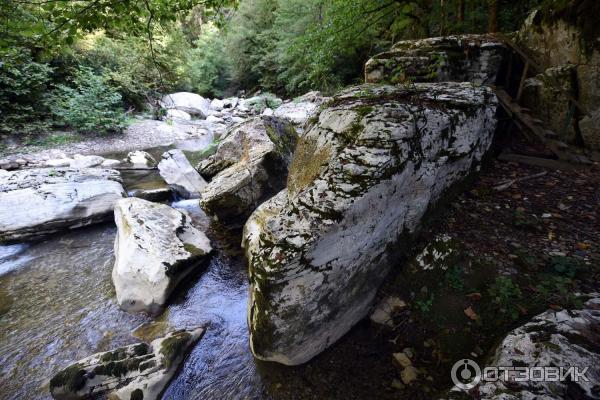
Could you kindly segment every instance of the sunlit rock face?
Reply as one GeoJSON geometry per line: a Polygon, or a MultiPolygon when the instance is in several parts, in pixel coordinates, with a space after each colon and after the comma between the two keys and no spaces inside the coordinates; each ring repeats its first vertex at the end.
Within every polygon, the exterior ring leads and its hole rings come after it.
{"type": "Polygon", "coordinates": [[[365,66],[365,82],[370,83],[388,83],[395,84],[409,81],[414,82],[442,82],[446,81],[471,82],[477,84],[494,84],[506,50],[505,46],[492,35],[474,35],[471,34],[401,41],[394,45],[391,51],[379,54],[370,59],[365,66]]]}
{"type": "Polygon", "coordinates": [[[112,274],[117,300],[122,309],[133,312],[142,311],[153,313],[160,311],[177,284],[196,268],[212,250],[208,239],[205,234],[191,225],[191,217],[171,207],[136,198],[128,198],[118,201],[115,207],[115,221],[118,231],[115,241],[115,262],[112,274]]]}
{"type": "Polygon", "coordinates": [[[63,230],[77,228],[110,219],[115,202],[124,196],[125,192],[122,186],[119,171],[97,168],[74,169],[70,168],[42,168],[11,171],[0,170],[0,241],[11,241],[33,239],[63,230]]]}
{"type": "Polygon", "coordinates": [[[293,365],[306,362],[332,344],[368,313],[378,288],[403,249],[406,238],[414,234],[427,211],[453,186],[462,181],[475,169],[490,146],[496,124],[496,99],[490,89],[465,83],[430,84],[414,84],[407,88],[377,85],[364,85],[344,90],[325,105],[297,146],[288,176],[288,187],[260,206],[251,216],[244,228],[243,243],[249,262],[251,292],[248,317],[251,349],[257,358],[293,365]]]}
{"type": "Polygon", "coordinates": [[[296,131],[291,123],[273,117],[262,116],[252,118],[232,128],[219,143],[216,153],[200,163],[198,170],[204,177],[213,177],[201,193],[201,204],[208,212],[216,215],[223,220],[247,217],[258,205],[280,190],[285,186],[288,168],[297,139],[296,131]]]}

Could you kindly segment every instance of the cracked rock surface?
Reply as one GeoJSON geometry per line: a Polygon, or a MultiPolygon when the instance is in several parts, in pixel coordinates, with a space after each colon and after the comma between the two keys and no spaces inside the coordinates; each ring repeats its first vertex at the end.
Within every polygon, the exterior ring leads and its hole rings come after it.
{"type": "Polygon", "coordinates": [[[203,176],[212,179],[201,193],[201,203],[206,210],[224,220],[248,216],[258,205],[285,186],[288,166],[297,140],[296,131],[291,123],[273,117],[259,116],[248,120],[236,126],[229,131],[218,145],[216,153],[200,163],[198,169],[203,176]]]}
{"type": "Polygon", "coordinates": [[[118,171],[108,169],[92,168],[73,169],[69,168],[42,168],[11,171],[0,170],[0,237],[0,241],[11,241],[35,239],[63,230],[77,228],[109,219],[115,202],[124,196],[120,175],[118,171]]]}
{"type": "Polygon", "coordinates": [[[158,399],[166,386],[175,373],[188,352],[197,341],[201,339],[205,332],[205,327],[189,330],[181,330],[169,333],[165,337],[154,340],[151,344],[139,343],[92,355],[74,363],[57,374],[50,380],[50,391],[53,398],[59,400],[96,399],[107,398],[117,400],[127,400],[134,399],[153,400],[158,399]]]}
{"type": "Polygon", "coordinates": [[[212,250],[209,240],[205,234],[191,225],[191,219],[185,214],[167,205],[159,204],[136,198],[129,198],[118,201],[115,207],[115,220],[118,230],[115,242],[115,263],[113,268],[112,277],[116,292],[117,300],[121,308],[131,312],[144,311],[155,313],[161,310],[176,285],[201,263],[212,250]]]}
{"type": "Polygon", "coordinates": [[[322,108],[317,119],[299,141],[289,170],[288,187],[260,206],[252,215],[244,227],[243,244],[249,263],[251,292],[248,316],[252,351],[258,358],[293,365],[306,362],[332,344],[368,314],[377,290],[407,238],[417,230],[424,215],[450,188],[464,179],[476,168],[491,144],[496,124],[496,98],[489,89],[465,83],[419,84],[404,88],[378,85],[364,85],[343,90],[322,108]]]}

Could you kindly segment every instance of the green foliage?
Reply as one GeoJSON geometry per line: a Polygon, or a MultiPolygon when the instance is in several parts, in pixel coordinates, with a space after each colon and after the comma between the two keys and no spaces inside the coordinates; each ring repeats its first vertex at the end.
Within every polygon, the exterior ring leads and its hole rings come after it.
{"type": "Polygon", "coordinates": [[[98,132],[105,133],[111,131],[121,131],[125,126],[126,118],[121,105],[121,96],[114,87],[110,86],[102,76],[96,75],[90,68],[81,67],[76,73],[71,86],[61,85],[57,86],[51,98],[51,109],[58,123],[72,128],[80,132],[98,132]]]}
{"type": "Polygon", "coordinates": [[[189,90],[202,95],[213,97],[222,97],[229,84],[229,66],[227,56],[225,52],[225,41],[221,32],[213,25],[206,25],[203,30],[200,36],[195,42],[195,48],[190,49],[186,56],[185,68],[188,81],[189,90]]]}
{"type": "Polygon", "coordinates": [[[429,295],[429,296],[422,299],[415,300],[414,304],[417,311],[418,311],[422,314],[426,314],[430,312],[433,306],[434,297],[433,293],[429,295]]]}
{"type": "Polygon", "coordinates": [[[47,64],[34,61],[26,48],[16,48],[4,54],[0,62],[0,134],[29,134],[46,128],[47,124],[39,120],[44,117],[47,111],[42,99],[42,94],[47,88],[52,70],[47,64]]]}
{"type": "Polygon", "coordinates": [[[516,285],[510,277],[503,276],[496,278],[495,282],[488,287],[488,294],[492,297],[492,301],[501,313],[508,315],[511,319],[516,320],[519,315],[519,310],[517,306],[522,299],[522,293],[518,285],[516,285]]]}

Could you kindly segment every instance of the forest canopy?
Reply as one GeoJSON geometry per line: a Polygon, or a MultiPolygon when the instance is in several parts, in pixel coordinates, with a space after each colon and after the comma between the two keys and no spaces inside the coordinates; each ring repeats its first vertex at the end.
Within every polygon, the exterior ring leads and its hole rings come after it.
{"type": "MultiPolygon", "coordinates": [[[[77,93],[84,104],[91,104],[92,87],[81,82],[91,78],[95,93],[111,93],[112,101],[101,104],[113,111],[142,111],[153,105],[162,92],[191,91],[210,97],[235,94],[239,89],[249,93],[262,90],[290,97],[313,89],[330,93],[342,86],[361,80],[363,63],[369,56],[385,50],[399,40],[468,32],[515,31],[534,7],[559,8],[565,0],[539,0],[521,1],[497,0],[480,1],[470,0],[180,0],[0,0],[0,111],[0,133],[25,135],[57,125],[84,131],[110,131],[111,123],[74,125],[64,115],[78,112],[76,103],[57,117],[57,104],[66,104],[65,94],[77,93]]],[[[117,130],[124,125],[119,121],[113,128],[117,130]]]]}

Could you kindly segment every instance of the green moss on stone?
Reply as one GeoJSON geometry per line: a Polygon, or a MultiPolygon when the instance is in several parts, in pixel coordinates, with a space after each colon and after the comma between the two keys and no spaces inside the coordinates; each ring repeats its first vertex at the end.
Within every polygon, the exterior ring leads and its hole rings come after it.
{"type": "Polygon", "coordinates": [[[80,364],[74,364],[55,375],[50,381],[50,389],[54,388],[65,387],[68,391],[76,392],[81,389],[85,386],[86,378],[86,372],[80,364]]]}
{"type": "Polygon", "coordinates": [[[161,344],[160,352],[163,356],[163,363],[167,369],[170,368],[178,357],[181,356],[190,340],[192,336],[187,332],[183,331],[179,331],[174,333],[169,337],[163,340],[161,344]]]}

